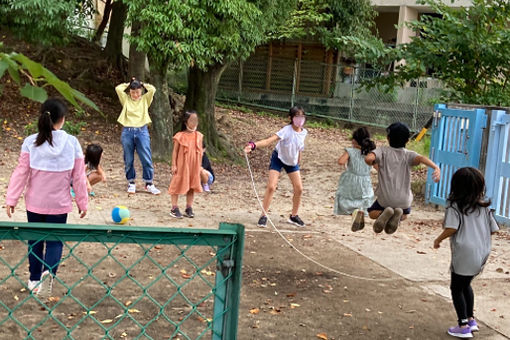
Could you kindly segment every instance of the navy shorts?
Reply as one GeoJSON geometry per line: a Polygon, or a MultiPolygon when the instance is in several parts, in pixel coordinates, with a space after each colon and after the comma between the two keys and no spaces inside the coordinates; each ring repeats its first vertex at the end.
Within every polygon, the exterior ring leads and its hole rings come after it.
{"type": "MultiPolygon", "coordinates": [[[[368,212],[375,211],[382,211],[386,208],[380,205],[377,200],[367,209],[368,212]]],[[[404,209],[403,210],[403,214],[407,215],[410,214],[411,210],[411,207],[409,207],[404,209]]]]}
{"type": "Polygon", "coordinates": [[[271,170],[275,170],[281,173],[281,169],[284,168],[287,173],[287,174],[298,171],[300,170],[299,165],[290,166],[285,164],[278,158],[278,154],[276,150],[274,150],[272,154],[269,169],[271,170]]]}

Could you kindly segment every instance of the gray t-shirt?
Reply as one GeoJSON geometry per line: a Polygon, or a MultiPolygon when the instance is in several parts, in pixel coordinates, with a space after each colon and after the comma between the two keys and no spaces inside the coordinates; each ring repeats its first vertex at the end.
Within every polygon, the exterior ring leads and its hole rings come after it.
{"type": "Polygon", "coordinates": [[[411,173],[412,163],[418,155],[416,152],[402,148],[395,148],[386,146],[382,146],[372,151],[375,155],[375,163],[379,165],[378,178],[378,185],[375,192],[379,204],[383,207],[401,208],[405,209],[410,207],[413,200],[413,195],[411,189],[411,173]]]}
{"type": "Polygon", "coordinates": [[[445,214],[444,223],[444,227],[458,230],[451,236],[450,241],[452,257],[450,270],[458,275],[471,276],[479,274],[482,270],[490,254],[491,248],[491,233],[499,230],[498,226],[489,208],[480,207],[473,212],[465,216],[458,211],[456,203],[451,206],[448,202],[445,214]]]}

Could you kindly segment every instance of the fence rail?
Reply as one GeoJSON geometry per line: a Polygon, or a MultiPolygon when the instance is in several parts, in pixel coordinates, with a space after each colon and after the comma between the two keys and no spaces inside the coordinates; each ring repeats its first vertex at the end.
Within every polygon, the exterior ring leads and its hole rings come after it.
{"type": "Polygon", "coordinates": [[[244,228],[240,225],[221,223],[219,230],[84,225],[0,222],[0,327],[2,336],[14,339],[196,339],[236,339],[243,249],[244,245],[244,228]],[[43,296],[30,293],[25,283],[28,279],[27,264],[28,253],[32,251],[26,240],[40,242],[54,240],[63,242],[64,250],[59,271],[55,277],[51,296],[43,296]]]}
{"type": "Polygon", "coordinates": [[[434,102],[438,99],[441,90],[435,80],[423,79],[410,82],[408,87],[398,88],[388,93],[375,89],[367,90],[362,88],[361,81],[379,76],[379,72],[365,68],[347,67],[341,65],[321,63],[317,61],[259,57],[255,56],[246,61],[230,65],[221,77],[216,100],[286,111],[295,104],[302,106],[310,114],[328,118],[384,127],[395,121],[405,122],[414,130],[419,130],[432,115],[434,102]]]}

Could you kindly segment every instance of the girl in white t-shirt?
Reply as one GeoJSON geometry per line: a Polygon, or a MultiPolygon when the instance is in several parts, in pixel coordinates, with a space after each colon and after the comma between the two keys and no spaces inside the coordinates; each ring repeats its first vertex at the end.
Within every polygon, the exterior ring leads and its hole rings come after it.
{"type": "Polygon", "coordinates": [[[301,200],[303,189],[299,165],[301,157],[301,152],[304,148],[304,141],[307,134],[307,130],[303,128],[305,121],[305,112],[300,106],[295,106],[290,109],[289,114],[291,122],[276,133],[270,137],[256,142],[249,142],[244,150],[247,154],[259,147],[265,147],[271,145],[273,142],[278,141],[272,154],[269,169],[269,177],[263,203],[264,211],[258,222],[258,227],[266,227],[267,221],[267,217],[265,214],[268,210],[275,191],[282,168],[286,171],[293,186],[293,203],[292,212],[287,222],[303,228],[305,224],[298,215],[298,211],[301,200]]]}

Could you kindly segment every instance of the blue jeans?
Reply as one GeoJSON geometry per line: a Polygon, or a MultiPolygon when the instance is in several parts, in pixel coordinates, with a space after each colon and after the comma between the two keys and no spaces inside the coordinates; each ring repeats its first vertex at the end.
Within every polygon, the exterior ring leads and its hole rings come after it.
{"type": "MultiPolygon", "coordinates": [[[[59,241],[42,241],[30,240],[28,243],[28,256],[29,262],[30,280],[37,281],[41,279],[41,274],[46,270],[50,271],[53,275],[56,275],[58,267],[62,254],[63,243],[59,241]],[[43,249],[46,244],[46,250],[43,255],[43,249]]],[[[27,211],[27,216],[28,222],[58,223],[65,224],[67,220],[67,214],[49,215],[39,214],[27,211]]]]}
{"type": "Polygon", "coordinates": [[[122,128],[121,141],[123,147],[126,179],[131,182],[135,180],[136,176],[134,165],[134,152],[136,151],[142,165],[143,173],[143,180],[147,183],[152,183],[154,174],[151,153],[151,143],[147,125],[139,128],[127,127],[122,128]]]}

